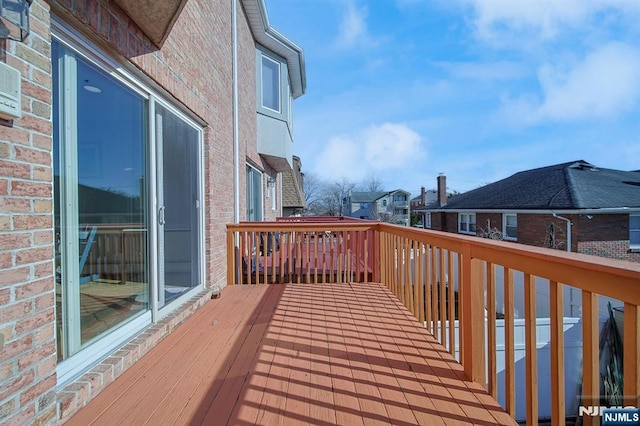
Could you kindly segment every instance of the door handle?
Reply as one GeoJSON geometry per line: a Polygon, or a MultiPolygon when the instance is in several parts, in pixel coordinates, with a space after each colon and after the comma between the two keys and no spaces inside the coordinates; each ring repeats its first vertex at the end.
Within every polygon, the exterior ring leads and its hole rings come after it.
{"type": "Polygon", "coordinates": [[[161,206],[158,210],[158,224],[164,226],[165,224],[165,206],[161,206]]]}

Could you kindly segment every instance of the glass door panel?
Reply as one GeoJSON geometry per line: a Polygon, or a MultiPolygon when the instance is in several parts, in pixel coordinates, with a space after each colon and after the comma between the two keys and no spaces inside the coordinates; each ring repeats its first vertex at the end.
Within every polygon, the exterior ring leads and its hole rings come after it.
{"type": "Polygon", "coordinates": [[[158,195],[158,224],[159,282],[158,301],[160,307],[183,294],[187,291],[199,285],[199,187],[198,183],[199,169],[199,146],[200,132],[173,113],[156,103],[156,132],[158,163],[157,179],[158,195]]]}
{"type": "Polygon", "coordinates": [[[149,262],[147,212],[147,173],[146,101],[136,93],[54,41],[53,46],[54,72],[54,174],[56,245],[56,290],[58,311],[59,359],[66,359],[91,342],[113,330],[149,308],[149,262]]]}

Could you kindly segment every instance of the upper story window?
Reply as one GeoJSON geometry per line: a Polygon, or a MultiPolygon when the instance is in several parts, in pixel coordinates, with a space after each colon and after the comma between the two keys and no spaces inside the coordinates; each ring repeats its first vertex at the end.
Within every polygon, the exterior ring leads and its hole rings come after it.
{"type": "Polygon", "coordinates": [[[395,194],[393,197],[393,201],[396,202],[405,201],[407,200],[407,196],[402,194],[395,194]]]}
{"type": "Polygon", "coordinates": [[[640,214],[630,214],[629,219],[629,229],[630,249],[640,249],[640,214]]]}
{"type": "Polygon", "coordinates": [[[458,213],[458,231],[461,233],[472,234],[476,235],[476,213],[458,213]]]}
{"type": "Polygon", "coordinates": [[[280,63],[277,62],[263,55],[262,56],[261,70],[262,82],[262,106],[269,109],[277,112],[281,112],[280,77],[280,63]]]}
{"type": "Polygon", "coordinates": [[[517,214],[503,214],[503,240],[510,240],[514,241],[517,240],[517,214]]]}

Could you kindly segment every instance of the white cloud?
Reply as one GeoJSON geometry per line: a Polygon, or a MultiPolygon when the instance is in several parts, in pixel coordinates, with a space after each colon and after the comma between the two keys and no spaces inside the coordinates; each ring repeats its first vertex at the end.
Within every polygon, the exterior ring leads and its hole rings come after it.
{"type": "Polygon", "coordinates": [[[360,7],[353,1],[346,2],[339,28],[339,32],[335,42],[338,48],[345,49],[350,49],[360,47],[365,47],[374,44],[373,40],[368,31],[366,22],[367,12],[364,7],[360,7]]]}
{"type": "Polygon", "coordinates": [[[503,98],[504,110],[507,115],[521,124],[529,124],[545,121],[575,121],[587,119],[614,118],[630,111],[640,103],[640,50],[621,43],[609,43],[587,54],[582,61],[571,66],[547,64],[540,66],[538,73],[538,79],[542,94],[541,99],[529,93],[515,99],[503,98]]]}
{"type": "Polygon", "coordinates": [[[400,170],[414,164],[416,160],[422,159],[425,155],[422,136],[404,124],[390,123],[385,123],[381,125],[373,125],[354,134],[337,136],[331,138],[315,161],[314,170],[321,178],[331,181],[343,178],[355,182],[360,181],[369,175],[394,170],[400,170]]]}
{"type": "Polygon", "coordinates": [[[524,35],[545,41],[554,39],[560,33],[566,30],[589,26],[591,19],[602,13],[616,13],[624,19],[636,20],[640,15],[640,3],[636,0],[522,0],[518,1],[508,0],[460,0],[472,8],[474,16],[472,18],[477,38],[492,44],[505,44],[522,42],[523,40],[513,36],[524,35]]]}

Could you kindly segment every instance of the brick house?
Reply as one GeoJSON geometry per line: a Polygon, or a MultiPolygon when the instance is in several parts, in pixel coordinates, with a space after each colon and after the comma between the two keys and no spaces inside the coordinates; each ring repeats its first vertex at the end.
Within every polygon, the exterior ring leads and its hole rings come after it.
{"type": "Polygon", "coordinates": [[[438,176],[438,200],[418,211],[428,218],[425,223],[431,223],[431,229],[501,239],[531,245],[619,259],[640,263],[640,171],[624,171],[600,168],[581,160],[519,172],[507,178],[471,191],[446,199],[446,176],[438,176]]]}
{"type": "Polygon", "coordinates": [[[292,101],[307,90],[303,50],[269,25],[263,0],[214,1],[194,0],[160,0],[152,3],[129,0],[34,0],[30,7],[30,33],[24,41],[0,40],[1,61],[19,72],[21,112],[0,126],[0,413],[0,424],[52,424],[69,417],[170,332],[226,283],[225,223],[243,220],[272,220],[282,214],[282,173],[292,170],[292,101]]]}

